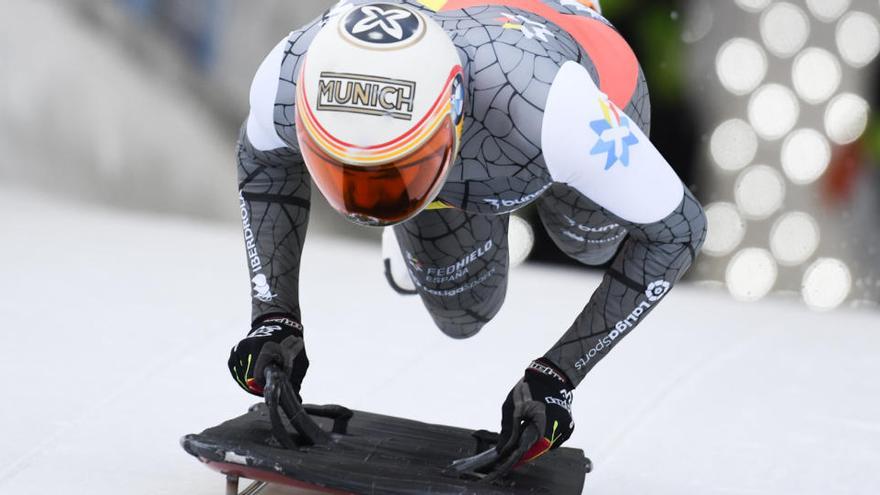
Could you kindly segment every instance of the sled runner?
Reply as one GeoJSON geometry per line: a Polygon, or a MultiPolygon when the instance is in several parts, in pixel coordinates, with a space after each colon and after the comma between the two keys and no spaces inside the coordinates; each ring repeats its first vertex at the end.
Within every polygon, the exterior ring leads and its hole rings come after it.
{"type": "Polygon", "coordinates": [[[535,428],[527,428],[518,451],[502,460],[496,453],[497,434],[454,427],[428,424],[412,420],[352,410],[339,406],[301,405],[281,370],[269,368],[266,375],[265,403],[256,404],[245,414],[197,434],[187,435],[181,441],[183,448],[211,468],[227,476],[227,495],[256,495],[270,482],[330,493],[406,494],[581,494],[585,475],[592,467],[580,449],[562,448],[550,452],[535,461],[511,470],[515,462],[537,437],[535,428]],[[241,492],[237,491],[239,477],[257,481],[241,492]]]}

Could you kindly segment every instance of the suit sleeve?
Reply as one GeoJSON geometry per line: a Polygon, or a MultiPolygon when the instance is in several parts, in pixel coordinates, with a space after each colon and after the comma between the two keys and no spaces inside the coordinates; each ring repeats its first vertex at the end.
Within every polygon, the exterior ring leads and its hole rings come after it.
{"type": "Polygon", "coordinates": [[[299,275],[301,258],[307,230],[310,207],[310,178],[296,143],[282,139],[276,130],[275,107],[283,67],[296,67],[294,63],[285,63],[285,57],[292,56],[288,49],[291,42],[285,38],[273,49],[260,66],[252,84],[250,95],[250,113],[240,132],[237,148],[239,203],[251,289],[253,320],[268,314],[282,313],[291,315],[301,322],[302,317],[299,299],[299,275]]]}
{"type": "Polygon", "coordinates": [[[627,229],[628,236],[588,303],[569,328],[545,356],[565,371],[575,384],[580,383],[589,371],[625,336],[632,332],[663,299],[693,263],[705,239],[706,221],[702,207],[680,180],[667,162],[635,123],[602,94],[585,69],[570,61],[561,68],[550,90],[543,123],[542,143],[548,168],[554,181],[566,184],[599,206],[604,216],[627,229]]]}

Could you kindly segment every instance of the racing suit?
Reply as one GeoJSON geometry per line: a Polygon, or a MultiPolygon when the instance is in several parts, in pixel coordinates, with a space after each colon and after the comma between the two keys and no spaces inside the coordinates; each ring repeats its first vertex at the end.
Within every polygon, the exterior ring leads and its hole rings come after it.
{"type": "MultiPolygon", "coordinates": [[[[504,302],[509,267],[507,237],[509,213],[534,201],[549,236],[569,256],[590,266],[612,262],[583,310],[544,357],[557,365],[577,386],[593,366],[652,311],[692,264],[706,235],[704,210],[649,140],[650,106],[645,78],[631,48],[603,17],[578,0],[389,0],[419,9],[442,26],[458,50],[464,70],[466,101],[460,153],[433,206],[393,229],[417,291],[440,330],[457,339],[472,336],[498,312],[504,302]]],[[[298,149],[295,125],[295,95],[299,71],[312,39],[328,20],[365,0],[343,1],[281,41],[262,62],[250,90],[250,112],[238,142],[239,189],[248,263],[253,284],[253,318],[280,312],[301,319],[298,295],[300,256],[306,236],[310,205],[310,176],[298,149]]]]}

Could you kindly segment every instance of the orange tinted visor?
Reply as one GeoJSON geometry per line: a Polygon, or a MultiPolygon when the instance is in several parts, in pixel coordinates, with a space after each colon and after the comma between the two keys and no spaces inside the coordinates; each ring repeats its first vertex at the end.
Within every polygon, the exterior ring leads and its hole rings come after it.
{"type": "Polygon", "coordinates": [[[376,226],[390,225],[402,222],[416,215],[433,200],[445,180],[447,170],[454,158],[456,133],[451,117],[445,118],[434,134],[415,151],[392,162],[378,165],[356,165],[348,164],[330,156],[317,145],[303,125],[297,111],[296,115],[297,133],[302,155],[315,183],[332,207],[352,221],[363,225],[376,226]]]}

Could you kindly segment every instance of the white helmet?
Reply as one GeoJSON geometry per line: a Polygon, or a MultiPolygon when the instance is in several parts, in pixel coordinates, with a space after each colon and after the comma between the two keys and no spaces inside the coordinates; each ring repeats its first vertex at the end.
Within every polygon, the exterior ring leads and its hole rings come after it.
{"type": "Polygon", "coordinates": [[[335,209],[354,222],[373,226],[395,224],[415,216],[436,197],[457,154],[462,126],[464,95],[461,63],[457,50],[445,32],[437,23],[414,8],[393,3],[371,3],[354,6],[330,20],[315,37],[305,58],[298,81],[296,122],[298,139],[305,162],[317,186],[335,209]]]}

